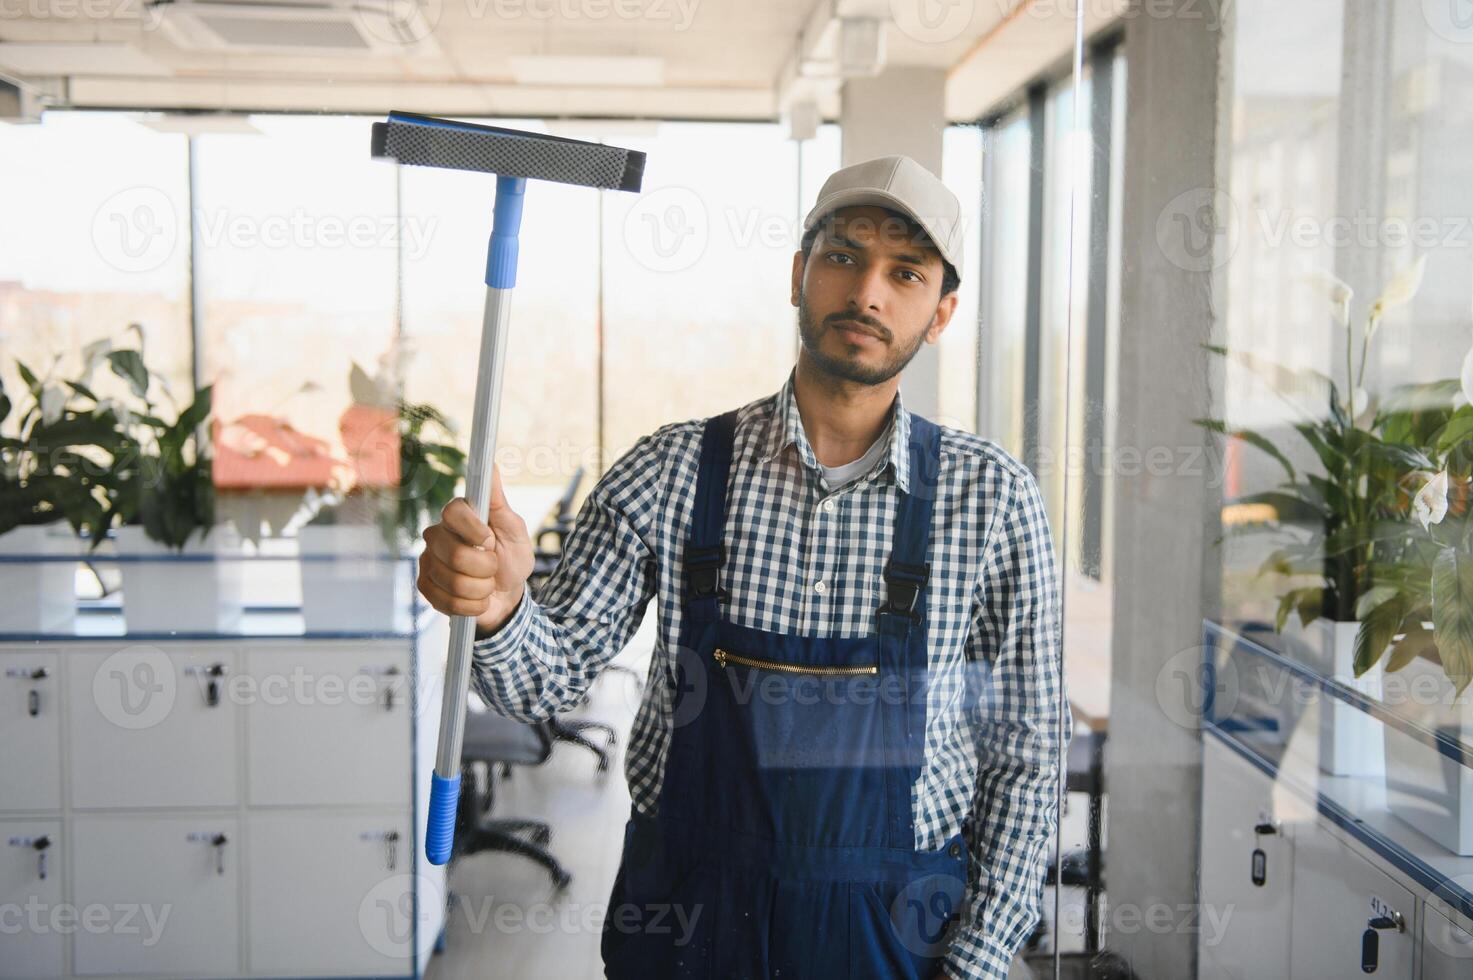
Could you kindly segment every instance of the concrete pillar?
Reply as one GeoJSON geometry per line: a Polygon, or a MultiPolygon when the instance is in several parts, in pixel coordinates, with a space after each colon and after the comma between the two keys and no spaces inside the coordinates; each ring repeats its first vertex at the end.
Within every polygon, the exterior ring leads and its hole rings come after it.
{"type": "MultiPolygon", "coordinates": [[[[844,83],[841,95],[841,165],[845,166],[878,156],[901,154],[908,155],[940,177],[945,123],[944,101],[946,73],[940,69],[894,65],[873,78],[850,79],[844,83]]],[[[937,344],[924,347],[901,375],[902,397],[907,408],[931,419],[939,414],[940,371],[937,344]]],[[[978,245],[969,237],[967,247],[978,245]]]]}
{"type": "MultiPolygon", "coordinates": [[[[1200,345],[1220,341],[1216,297],[1223,297],[1225,223],[1205,219],[1228,186],[1223,150],[1229,115],[1223,74],[1231,63],[1231,16],[1215,31],[1207,18],[1186,10],[1195,0],[1180,0],[1182,16],[1130,16],[1126,22],[1127,106],[1123,153],[1122,270],[1115,451],[1149,461],[1155,453],[1192,466],[1120,465],[1114,479],[1112,675],[1106,781],[1112,806],[1106,873],[1111,910],[1142,922],[1163,905],[1177,924],[1197,899],[1201,771],[1200,714],[1184,684],[1197,678],[1204,615],[1211,616],[1220,556],[1213,544],[1222,488],[1210,478],[1216,468],[1196,453],[1212,451],[1213,442],[1191,420],[1211,415],[1220,370],[1200,345]]],[[[1109,948],[1125,956],[1141,980],[1176,980],[1196,976],[1196,933],[1189,929],[1141,929],[1109,932],[1109,948]]]]}

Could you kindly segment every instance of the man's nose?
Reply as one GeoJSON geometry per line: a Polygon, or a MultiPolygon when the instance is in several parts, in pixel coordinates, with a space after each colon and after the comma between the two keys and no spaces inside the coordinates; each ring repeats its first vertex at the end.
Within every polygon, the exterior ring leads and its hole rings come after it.
{"type": "Polygon", "coordinates": [[[852,305],[866,313],[878,313],[883,309],[885,282],[882,270],[874,266],[867,266],[856,278],[849,298],[852,305]]]}

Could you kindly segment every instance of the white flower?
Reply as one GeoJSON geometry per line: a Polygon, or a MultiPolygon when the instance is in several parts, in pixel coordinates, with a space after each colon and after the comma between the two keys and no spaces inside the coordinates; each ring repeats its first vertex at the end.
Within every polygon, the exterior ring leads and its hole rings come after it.
{"type": "Polygon", "coordinates": [[[1431,524],[1440,523],[1446,515],[1448,508],[1447,498],[1448,486],[1448,473],[1444,470],[1431,478],[1419,491],[1413,501],[1413,514],[1421,523],[1425,531],[1431,524]]]}
{"type": "Polygon", "coordinates": [[[1331,304],[1332,313],[1340,326],[1347,327],[1349,323],[1351,302],[1353,291],[1350,286],[1330,273],[1316,270],[1305,274],[1306,279],[1326,288],[1331,304]]]}
{"type": "Polygon", "coordinates": [[[1466,403],[1473,403],[1473,347],[1464,358],[1460,373],[1461,391],[1466,403]]]}
{"type": "Polygon", "coordinates": [[[1365,413],[1370,401],[1370,395],[1364,387],[1355,386],[1350,393],[1349,413],[1352,419],[1358,419],[1365,413]]]}
{"type": "Polygon", "coordinates": [[[1388,311],[1411,300],[1420,288],[1425,270],[1426,258],[1425,253],[1398,274],[1385,289],[1382,294],[1372,305],[1367,324],[1367,336],[1374,332],[1382,316],[1388,311]]]}

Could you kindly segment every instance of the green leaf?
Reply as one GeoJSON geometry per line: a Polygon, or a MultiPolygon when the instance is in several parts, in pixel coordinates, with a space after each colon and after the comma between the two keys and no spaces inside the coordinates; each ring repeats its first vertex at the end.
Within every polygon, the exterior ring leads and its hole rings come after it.
{"type": "Polygon", "coordinates": [[[1401,640],[1394,641],[1385,668],[1389,673],[1400,670],[1420,656],[1425,656],[1436,652],[1435,633],[1418,624],[1408,630],[1401,640]]]}
{"type": "Polygon", "coordinates": [[[149,384],[149,376],[140,353],[135,350],[113,350],[106,355],[113,373],[127,381],[136,396],[146,401],[149,384]]]}
{"type": "Polygon", "coordinates": [[[1354,670],[1355,676],[1359,677],[1374,666],[1384,653],[1394,635],[1399,631],[1408,607],[1407,599],[1393,590],[1391,596],[1368,610],[1361,620],[1355,641],[1354,670]]]}
{"type": "Polygon", "coordinates": [[[1320,504],[1311,497],[1278,491],[1265,491],[1237,498],[1236,503],[1264,503],[1273,506],[1278,513],[1278,519],[1282,521],[1311,520],[1322,520],[1331,516],[1320,504]]]}
{"type": "Polygon", "coordinates": [[[1433,619],[1438,651],[1446,674],[1454,683],[1459,694],[1473,679],[1473,556],[1447,547],[1434,560],[1432,571],[1433,619]]]}
{"type": "Polygon", "coordinates": [[[1450,419],[1437,438],[1437,449],[1438,453],[1444,453],[1460,443],[1473,438],[1473,406],[1464,406],[1450,419]]]}
{"type": "Polygon", "coordinates": [[[1418,449],[1412,446],[1392,444],[1383,442],[1378,439],[1371,438],[1366,441],[1362,450],[1370,455],[1375,461],[1406,470],[1437,470],[1436,464],[1418,449]]]}

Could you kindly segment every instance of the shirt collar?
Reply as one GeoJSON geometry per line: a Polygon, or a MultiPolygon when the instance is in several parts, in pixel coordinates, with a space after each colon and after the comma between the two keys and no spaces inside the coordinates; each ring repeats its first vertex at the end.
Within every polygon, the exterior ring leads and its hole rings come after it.
{"type": "MultiPolygon", "coordinates": [[[[790,445],[795,446],[803,464],[814,473],[819,473],[819,464],[804,429],[794,393],[795,368],[774,398],[773,409],[767,421],[767,430],[762,444],[767,448],[759,460],[765,464],[775,458],[790,445]]],[[[900,392],[897,388],[888,426],[882,438],[889,439],[885,461],[892,467],[898,487],[903,491],[909,492],[909,441],[910,425],[909,412],[904,409],[900,392]]]]}

